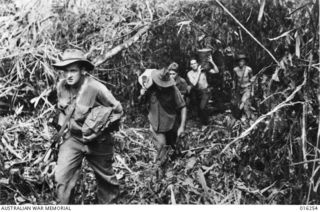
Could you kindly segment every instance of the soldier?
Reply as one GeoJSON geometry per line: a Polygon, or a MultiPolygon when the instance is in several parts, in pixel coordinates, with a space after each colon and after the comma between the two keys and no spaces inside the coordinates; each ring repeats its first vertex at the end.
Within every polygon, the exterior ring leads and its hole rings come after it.
{"type": "Polygon", "coordinates": [[[238,66],[233,69],[235,78],[235,96],[237,105],[240,110],[245,112],[245,116],[246,115],[248,119],[250,116],[250,98],[252,91],[252,82],[254,81],[255,77],[253,77],[252,69],[248,66],[246,64],[248,60],[248,59],[245,54],[239,54],[237,57],[238,66]]]}
{"type": "Polygon", "coordinates": [[[151,72],[152,86],[147,89],[142,89],[142,94],[149,104],[149,112],[148,117],[150,124],[150,129],[155,139],[155,144],[157,151],[157,155],[155,158],[156,162],[161,164],[166,157],[167,151],[169,145],[174,150],[176,150],[176,146],[177,138],[181,136],[185,130],[186,116],[187,112],[185,102],[180,92],[176,86],[175,87],[175,82],[170,76],[168,69],[155,70],[156,69],[151,72]]]}
{"type": "Polygon", "coordinates": [[[188,85],[185,79],[180,76],[177,71],[179,66],[177,63],[174,62],[170,64],[168,68],[169,70],[170,76],[175,80],[176,84],[176,86],[179,90],[181,94],[185,101],[186,99],[186,97],[191,87],[189,86],[188,85]]]}
{"type": "Polygon", "coordinates": [[[85,74],[94,69],[94,65],[87,59],[82,51],[75,49],[67,49],[64,52],[60,61],[53,65],[57,70],[63,70],[64,78],[58,82],[57,89],[58,101],[57,106],[60,111],[59,122],[60,126],[68,125],[62,138],[63,142],[59,149],[57,165],[55,171],[55,179],[57,183],[57,194],[60,204],[70,204],[73,200],[72,193],[81,172],[81,166],[83,158],[87,160],[89,165],[93,170],[95,174],[97,182],[97,196],[99,204],[112,203],[116,198],[119,192],[119,186],[112,167],[113,151],[113,141],[110,132],[102,130],[101,115],[92,115],[93,109],[103,106],[119,114],[123,111],[121,104],[104,85],[85,74]],[[91,116],[88,125],[98,125],[100,130],[84,135],[83,130],[88,116],[91,116]]]}
{"type": "MultiPolygon", "coordinates": [[[[200,119],[200,120],[203,125],[207,125],[208,123],[208,118],[209,118],[207,110],[207,104],[209,100],[210,96],[210,91],[205,70],[199,65],[196,59],[191,59],[190,62],[191,70],[187,73],[188,79],[191,84],[191,88],[192,87],[190,92],[191,104],[197,108],[200,119]]],[[[209,73],[215,74],[220,72],[218,68],[213,61],[211,56],[209,56],[208,62],[210,62],[213,67],[213,69],[208,70],[208,74],[209,73]]]]}

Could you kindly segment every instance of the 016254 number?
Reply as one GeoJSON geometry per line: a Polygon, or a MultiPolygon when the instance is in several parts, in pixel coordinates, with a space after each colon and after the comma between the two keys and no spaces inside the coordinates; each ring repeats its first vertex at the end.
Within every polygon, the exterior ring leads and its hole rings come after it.
{"type": "Polygon", "coordinates": [[[315,205],[301,205],[300,208],[301,211],[313,211],[318,210],[318,207],[315,205]]]}

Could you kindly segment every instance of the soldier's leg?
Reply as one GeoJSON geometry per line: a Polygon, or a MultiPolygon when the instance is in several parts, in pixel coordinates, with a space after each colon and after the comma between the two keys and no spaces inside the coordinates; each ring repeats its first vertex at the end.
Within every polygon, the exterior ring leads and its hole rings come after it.
{"type": "Polygon", "coordinates": [[[208,124],[208,120],[209,116],[207,109],[207,106],[210,96],[209,92],[206,90],[202,90],[201,92],[200,109],[199,107],[200,111],[199,110],[200,114],[200,119],[202,123],[202,124],[206,125],[208,124]]]}
{"type": "Polygon", "coordinates": [[[176,149],[177,135],[177,129],[175,128],[165,133],[166,141],[167,141],[167,145],[170,145],[174,151],[176,149]]]}
{"type": "Polygon", "coordinates": [[[181,141],[180,139],[182,138],[178,138],[177,134],[178,128],[173,128],[173,129],[166,133],[166,135],[167,145],[171,146],[172,149],[174,154],[170,155],[171,160],[174,160],[181,155],[182,147],[181,141]]]}
{"type": "Polygon", "coordinates": [[[181,120],[180,116],[177,116],[177,117],[174,124],[172,129],[169,131],[165,133],[166,145],[170,145],[175,152],[177,149],[177,142],[178,138],[177,133],[180,126],[181,120]]]}
{"type": "Polygon", "coordinates": [[[154,139],[154,143],[157,150],[159,150],[162,146],[166,145],[166,143],[165,134],[163,133],[159,133],[155,132],[152,126],[150,124],[150,130],[152,133],[152,135],[154,139]]]}
{"type": "Polygon", "coordinates": [[[242,115],[242,112],[240,108],[241,102],[241,98],[242,96],[240,88],[238,87],[237,89],[233,91],[232,104],[232,111],[233,115],[236,119],[240,119],[242,115]]]}
{"type": "Polygon", "coordinates": [[[153,130],[152,126],[150,126],[150,130],[152,133],[154,140],[155,147],[157,151],[157,154],[154,161],[156,161],[159,157],[161,153],[161,152],[166,144],[167,142],[166,143],[166,138],[164,133],[158,133],[153,130]]]}
{"type": "Polygon", "coordinates": [[[59,149],[57,165],[55,169],[55,179],[57,183],[57,193],[58,199],[60,204],[69,204],[71,200],[70,199],[71,193],[76,184],[80,174],[80,170],[81,164],[83,157],[83,145],[77,141],[72,137],[68,137],[65,141],[60,147],[59,149]]]}
{"type": "Polygon", "coordinates": [[[86,158],[89,166],[93,169],[96,177],[97,187],[97,196],[99,204],[110,204],[115,203],[117,198],[119,194],[119,185],[112,166],[113,160],[113,141],[111,135],[107,135],[105,140],[94,141],[87,144],[88,149],[88,153],[86,154],[86,158]]]}
{"type": "Polygon", "coordinates": [[[191,112],[191,114],[190,114],[192,118],[195,118],[199,112],[199,94],[197,89],[195,88],[191,88],[190,94],[189,96],[190,100],[189,104],[189,108],[191,112]]]}
{"type": "Polygon", "coordinates": [[[241,100],[243,107],[244,112],[247,118],[250,118],[251,112],[250,106],[251,108],[250,99],[250,94],[251,90],[248,88],[247,87],[244,91],[244,92],[242,96],[241,100]]]}

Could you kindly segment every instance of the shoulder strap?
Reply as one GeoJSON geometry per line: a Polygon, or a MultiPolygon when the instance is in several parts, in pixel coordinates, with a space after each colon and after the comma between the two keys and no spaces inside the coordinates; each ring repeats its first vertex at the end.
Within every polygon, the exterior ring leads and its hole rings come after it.
{"type": "Polygon", "coordinates": [[[62,126],[61,127],[58,133],[57,134],[58,137],[61,137],[62,136],[64,132],[71,117],[75,110],[75,104],[73,104],[70,113],[68,113],[64,121],[62,126]]]}
{"type": "Polygon", "coordinates": [[[86,82],[87,84],[88,78],[85,78],[83,83],[80,88],[78,93],[74,102],[71,106],[72,107],[69,113],[67,114],[65,119],[58,133],[57,134],[58,137],[61,137],[63,134],[75,110],[77,104],[79,100],[79,96],[81,96],[81,93],[82,95],[86,82]]]}

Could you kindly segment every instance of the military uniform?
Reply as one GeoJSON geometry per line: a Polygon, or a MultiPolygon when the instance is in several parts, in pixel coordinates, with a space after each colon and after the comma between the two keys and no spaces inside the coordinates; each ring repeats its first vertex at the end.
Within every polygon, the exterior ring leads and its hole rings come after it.
{"type": "Polygon", "coordinates": [[[107,132],[89,143],[84,143],[82,132],[82,126],[91,108],[101,105],[111,107],[119,103],[104,85],[90,77],[83,77],[77,85],[72,88],[66,84],[63,79],[57,86],[58,100],[58,107],[61,111],[59,119],[59,124],[63,123],[66,114],[70,111],[71,105],[75,104],[75,110],[69,122],[69,128],[68,132],[63,139],[64,141],[59,150],[57,166],[55,171],[55,175],[57,183],[58,197],[63,205],[70,203],[70,196],[81,171],[81,164],[84,157],[87,159],[89,165],[93,170],[97,179],[98,197],[98,202],[102,204],[111,202],[117,197],[119,188],[117,180],[112,169],[113,151],[114,142],[111,135],[107,132]]]}

